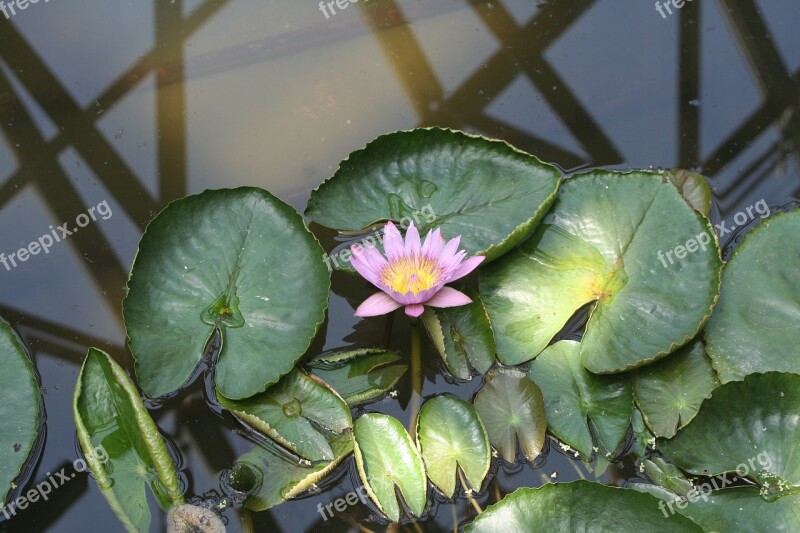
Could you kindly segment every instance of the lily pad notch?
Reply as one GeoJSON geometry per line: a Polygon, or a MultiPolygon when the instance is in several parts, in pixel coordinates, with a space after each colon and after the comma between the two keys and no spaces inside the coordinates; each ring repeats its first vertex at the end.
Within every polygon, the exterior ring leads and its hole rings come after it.
{"type": "Polygon", "coordinates": [[[174,201],[150,222],[141,241],[128,284],[128,291],[123,304],[123,315],[139,384],[148,397],[160,397],[174,392],[186,384],[198,366],[215,331],[220,333],[221,349],[214,369],[217,388],[228,399],[242,399],[260,393],[291,370],[307,349],[325,318],[330,288],[330,276],[320,244],[308,229],[301,215],[267,191],[250,186],[234,189],[212,190],[174,201]]]}

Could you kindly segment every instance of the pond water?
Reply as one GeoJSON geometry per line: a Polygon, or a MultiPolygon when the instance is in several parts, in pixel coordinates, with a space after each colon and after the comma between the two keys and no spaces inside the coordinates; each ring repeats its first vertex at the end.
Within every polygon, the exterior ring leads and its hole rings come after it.
{"type": "MultiPolygon", "coordinates": [[[[137,244],[148,221],[171,200],[206,189],[250,185],[264,187],[302,211],[311,190],[334,172],[340,160],[382,133],[421,126],[446,126],[503,139],[569,172],[587,168],[691,168],[710,177],[721,221],[761,201],[780,206],[800,196],[799,150],[800,146],[800,4],[795,0],[703,0],[660,11],[651,2],[607,0],[371,0],[322,10],[314,0],[181,0],[142,2],[87,0],[30,4],[0,18],[0,252],[10,253],[91,209],[99,217],[49,250],[0,272],[0,313],[25,339],[41,376],[47,431],[20,485],[24,489],[71,465],[79,455],[71,404],[80,364],[90,346],[102,347],[130,369],[120,306],[137,244]]],[[[224,474],[252,444],[235,420],[210,406],[202,374],[177,397],[152,406],[151,413],[174,450],[187,496],[225,499],[224,474]]],[[[122,531],[122,527],[92,479],[82,473],[11,519],[0,516],[2,531],[122,531]]],[[[356,480],[351,459],[317,493],[252,516],[255,531],[357,531],[359,526],[383,531],[375,509],[359,504],[325,522],[316,510],[353,490],[356,480]]],[[[357,320],[352,308],[371,292],[363,281],[336,273],[328,319],[308,355],[342,347],[381,345],[384,334],[384,319],[357,320]]],[[[551,439],[548,454],[534,465],[493,466],[493,479],[477,499],[484,506],[517,487],[596,476],[597,465],[571,460],[551,439]]],[[[456,385],[443,380],[432,346],[425,344],[423,395],[451,392],[470,399],[482,380],[456,385]]],[[[463,497],[456,506],[436,501],[422,530],[448,532],[474,515],[463,497]]],[[[397,386],[399,395],[369,407],[407,420],[410,382],[407,375],[397,386]]],[[[596,477],[606,484],[623,484],[637,475],[629,457],[596,477]]],[[[391,347],[409,354],[407,321],[395,320],[391,347]]],[[[223,513],[230,532],[243,530],[236,505],[223,513]]],[[[334,233],[312,225],[328,251],[338,245],[334,233]]],[[[160,515],[151,530],[165,529],[160,515]]]]}

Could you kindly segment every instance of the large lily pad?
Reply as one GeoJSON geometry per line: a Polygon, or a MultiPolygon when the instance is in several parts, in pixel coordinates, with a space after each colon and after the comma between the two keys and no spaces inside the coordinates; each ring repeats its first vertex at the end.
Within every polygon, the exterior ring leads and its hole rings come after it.
{"type": "Polygon", "coordinates": [[[419,517],[424,511],[427,500],[427,480],[423,462],[415,445],[403,426],[397,419],[387,415],[375,413],[368,413],[358,418],[355,423],[355,456],[358,472],[366,490],[372,500],[391,521],[398,522],[401,516],[401,509],[395,493],[397,487],[413,515],[419,517]]]}
{"type": "Polygon", "coordinates": [[[656,436],[670,438],[682,427],[689,423],[699,410],[701,404],[720,383],[707,355],[701,341],[693,341],[665,359],[639,369],[633,376],[634,397],[648,425],[656,436]]]}
{"type": "Polygon", "coordinates": [[[659,173],[594,171],[567,180],[559,192],[558,200],[530,238],[501,260],[480,270],[480,291],[494,329],[500,362],[514,366],[535,357],[545,348],[577,310],[590,303],[593,307],[582,342],[582,364],[593,373],[620,372],[664,357],[694,337],[710,315],[719,293],[721,261],[716,237],[708,220],[691,208],[659,173]]]}
{"type": "Polygon", "coordinates": [[[741,477],[748,476],[756,480],[772,495],[780,495],[800,483],[800,457],[797,453],[797,444],[800,440],[800,376],[795,374],[768,373],[751,375],[741,382],[732,382],[721,386],[714,391],[711,398],[703,402],[700,411],[693,421],[669,440],[657,439],[657,446],[671,461],[684,470],[694,474],[711,475],[736,471],[741,477]]]}
{"type": "Polygon", "coordinates": [[[461,247],[471,255],[483,255],[490,261],[502,255],[527,236],[554,200],[562,176],[556,168],[505,143],[454,131],[433,128],[392,133],[378,138],[342,162],[335,175],[312,192],[306,214],[321,225],[341,230],[357,231],[388,219],[407,224],[413,222],[424,231],[439,226],[447,239],[461,234],[461,247]]]}
{"type": "Polygon", "coordinates": [[[231,400],[219,394],[218,399],[221,405],[261,432],[275,440],[304,459],[313,462],[334,460],[335,455],[327,439],[333,434],[340,434],[352,428],[352,418],[349,408],[342,398],[320,380],[312,378],[298,370],[293,370],[262,394],[243,400],[231,400]]]}
{"type": "Polygon", "coordinates": [[[222,347],[216,367],[216,385],[225,397],[236,399],[246,398],[262,392],[290,370],[307,349],[323,320],[329,297],[330,279],[322,248],[294,209],[264,190],[245,187],[236,189],[208,191],[173,202],[150,223],[139,245],[123,307],[130,347],[136,359],[136,372],[140,386],[148,396],[155,397],[170,393],[184,385],[200,362],[207,343],[216,329],[221,331],[222,347]]]}
{"type": "Polygon", "coordinates": [[[472,489],[479,491],[491,464],[491,449],[487,435],[479,417],[472,405],[458,398],[446,395],[441,395],[428,400],[422,407],[419,414],[416,436],[419,449],[425,465],[428,477],[448,498],[452,498],[456,488],[457,469],[460,468],[470,486],[462,488],[466,490],[472,489]]]}
{"type": "Polygon", "coordinates": [[[543,393],[549,428],[561,440],[587,457],[592,455],[594,445],[590,425],[596,430],[598,445],[607,454],[615,451],[626,436],[633,413],[633,395],[628,375],[610,376],[593,374],[585,370],[580,363],[580,343],[572,341],[560,341],[545,350],[531,365],[529,376],[539,387],[543,393]]]}
{"type": "Polygon", "coordinates": [[[422,321],[433,343],[451,374],[460,379],[470,380],[473,374],[471,367],[479,374],[485,374],[494,363],[496,350],[494,337],[488,317],[480,299],[474,291],[465,291],[472,299],[472,303],[463,306],[448,308],[427,307],[422,317],[422,321]]]}
{"type": "Polygon", "coordinates": [[[707,349],[722,382],[741,380],[744,376],[754,373],[776,371],[800,373],[800,357],[798,353],[798,324],[800,320],[800,233],[800,209],[792,212],[776,214],[760,223],[735,250],[724,271],[720,302],[706,329],[707,349]]]}
{"type": "Polygon", "coordinates": [[[40,398],[38,381],[34,367],[24,348],[9,324],[0,317],[0,389],[2,396],[0,403],[0,420],[5,421],[0,436],[0,492],[4,501],[12,489],[12,485],[27,461],[36,440],[41,422],[40,415],[40,398]]]}
{"type": "Polygon", "coordinates": [[[314,359],[306,365],[309,370],[327,383],[351,406],[370,401],[379,397],[391,390],[407,370],[407,365],[395,364],[402,358],[398,353],[378,348],[352,350],[320,356],[314,359]]]}
{"type": "Polygon", "coordinates": [[[491,444],[498,450],[505,461],[513,464],[516,460],[518,439],[524,456],[531,462],[540,454],[546,438],[547,422],[544,399],[538,386],[520,371],[513,369],[500,368],[487,373],[485,384],[477,394],[473,402],[487,432],[491,444]]]}
{"type": "Polygon", "coordinates": [[[610,531],[674,532],[678,533],[703,532],[700,528],[681,515],[666,516],[659,511],[659,500],[653,496],[628,489],[613,487],[587,481],[547,484],[538,488],[521,488],[508,495],[499,502],[489,507],[465,528],[465,533],[494,533],[498,532],[531,533],[546,531],[572,532],[577,531],[597,532],[610,531]]]}
{"type": "Polygon", "coordinates": [[[257,512],[266,510],[284,501],[295,497],[307,490],[331,473],[353,449],[353,436],[349,431],[340,435],[331,437],[330,444],[335,456],[334,460],[326,463],[308,464],[293,461],[283,453],[267,445],[260,444],[239,458],[229,474],[229,482],[232,488],[247,495],[244,507],[257,512]]]}
{"type": "Polygon", "coordinates": [[[164,441],[143,403],[135,386],[121,367],[105,352],[91,347],[83,364],[74,393],[73,409],[78,438],[86,458],[87,463],[109,504],[129,531],[149,531],[151,517],[146,490],[148,486],[163,510],[183,503],[177,473],[164,441]]]}

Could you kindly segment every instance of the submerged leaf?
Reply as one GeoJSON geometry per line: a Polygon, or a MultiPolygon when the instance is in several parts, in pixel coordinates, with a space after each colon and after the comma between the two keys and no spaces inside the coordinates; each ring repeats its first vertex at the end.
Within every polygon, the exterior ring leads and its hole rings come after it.
{"type": "Polygon", "coordinates": [[[378,348],[351,350],[333,354],[320,356],[314,359],[306,365],[309,370],[328,384],[351,406],[371,401],[390,391],[407,370],[407,365],[394,364],[400,360],[401,356],[391,351],[378,348]]]}
{"type": "Polygon", "coordinates": [[[149,486],[163,510],[183,503],[177,473],[163,438],[143,404],[136,388],[122,368],[105,352],[91,347],[83,364],[75,390],[73,408],[78,437],[89,467],[109,504],[129,531],[149,531],[151,517],[145,487],[149,486]]]}
{"type": "Polygon", "coordinates": [[[150,223],[139,245],[123,307],[130,348],[136,360],[136,372],[139,384],[148,396],[157,397],[171,393],[184,385],[196,369],[215,330],[221,333],[222,348],[215,369],[215,382],[222,395],[234,399],[246,398],[261,392],[291,370],[305,352],[323,320],[329,297],[330,278],[321,246],[294,209],[266,191],[255,188],[243,188],[208,191],[173,202],[150,223]]]}
{"type": "Polygon", "coordinates": [[[544,399],[538,386],[518,370],[501,368],[490,372],[486,377],[486,383],[476,396],[473,403],[486,429],[490,442],[500,453],[505,461],[513,464],[516,460],[518,439],[523,453],[531,463],[540,454],[546,438],[547,420],[544,399]]]}

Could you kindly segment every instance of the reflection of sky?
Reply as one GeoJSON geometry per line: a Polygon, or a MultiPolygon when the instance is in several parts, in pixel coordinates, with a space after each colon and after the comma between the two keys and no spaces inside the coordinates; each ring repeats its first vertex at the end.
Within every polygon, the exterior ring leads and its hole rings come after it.
{"type": "MultiPolygon", "coordinates": [[[[418,126],[417,95],[407,93],[401,80],[414,87],[425,82],[393,67],[403,50],[388,54],[371,31],[358,5],[352,5],[326,21],[314,0],[231,0],[185,41],[187,162],[187,192],[249,184],[266,188],[301,209],[310,189],[331,175],[346,155],[384,132],[418,126]]],[[[513,60],[507,66],[520,71],[481,109],[497,126],[486,134],[502,135],[506,125],[547,140],[590,161],[587,152],[540,92],[570,90],[624,159],[620,167],[670,166],[677,163],[679,142],[678,61],[680,14],[663,21],[650,2],[621,2],[599,0],[543,53],[566,87],[536,88],[513,60]]],[[[155,3],[124,0],[79,0],[35,4],[11,20],[79,108],[92,111],[97,129],[159,205],[170,199],[159,199],[159,157],[171,153],[171,146],[159,147],[156,117],[156,76],[152,71],[109,109],[96,109],[95,99],[155,46],[155,3]]],[[[37,255],[9,273],[0,265],[0,304],[121,345],[125,335],[117,318],[124,287],[98,287],[90,274],[92,266],[70,242],[55,245],[49,255],[37,255]]],[[[764,95],[742,53],[741,47],[715,2],[702,2],[700,29],[699,154],[705,159],[764,102],[764,95]]],[[[444,91],[444,102],[509,43],[500,43],[464,0],[398,0],[397,4],[410,19],[410,29],[444,91]]],[[[133,198],[114,198],[97,177],[116,178],[90,166],[68,140],[57,160],[86,206],[107,200],[115,216],[95,223],[105,242],[126,270],[131,264],[142,229],[125,213],[133,198]]],[[[719,193],[731,193],[722,206],[732,212],[761,198],[782,204],[798,186],[795,166],[787,165],[785,174],[770,171],[760,183],[741,184],[734,179],[781,135],[774,125],[720,171],[714,183],[719,193]]],[[[0,252],[11,253],[62,222],[34,187],[27,186],[0,200],[0,252]]],[[[768,27],[784,61],[792,70],[800,67],[800,42],[795,24],[800,18],[800,2],[760,0],[768,27]]],[[[56,119],[48,116],[0,56],[0,72],[8,79],[46,141],[63,134],[56,119]]],[[[541,12],[538,6],[558,4],[528,0],[502,0],[519,27],[541,12]]],[[[348,301],[332,296],[331,330],[344,332],[353,324],[348,301]]],[[[6,137],[0,134],[0,187],[20,164],[6,137]]],[[[215,471],[194,474],[201,489],[213,486],[215,471]]],[[[184,17],[196,12],[203,0],[182,1],[184,17]]],[[[180,74],[181,64],[161,64],[167,73],[180,74]]],[[[186,462],[199,465],[203,459],[190,450],[186,462]]],[[[86,210],[85,205],[65,206],[74,216],[86,210]]],[[[54,418],[70,419],[61,409],[53,409],[54,418]]],[[[515,62],[528,60],[524,50],[518,51],[515,62]]],[[[46,454],[43,469],[58,461],[46,454]]],[[[524,42],[537,40],[536,25],[524,42]]],[[[72,429],[63,429],[57,439],[66,438],[72,429]]],[[[340,339],[327,339],[326,348],[337,344],[340,339]]],[[[53,365],[45,358],[44,375],[53,365]]],[[[382,30],[397,33],[403,26],[382,30]]]]}

